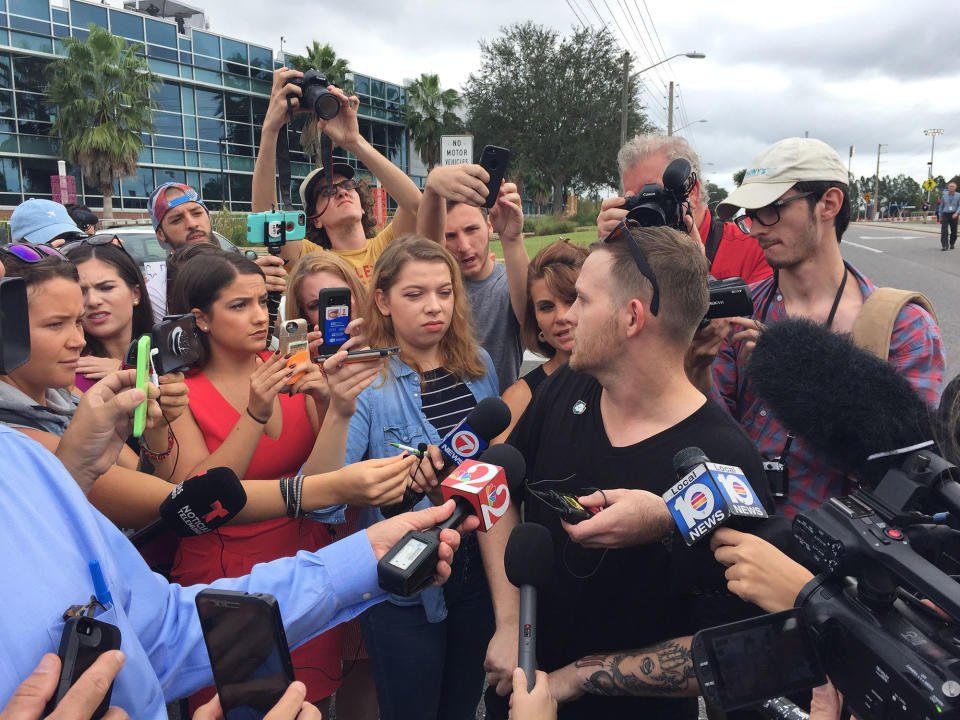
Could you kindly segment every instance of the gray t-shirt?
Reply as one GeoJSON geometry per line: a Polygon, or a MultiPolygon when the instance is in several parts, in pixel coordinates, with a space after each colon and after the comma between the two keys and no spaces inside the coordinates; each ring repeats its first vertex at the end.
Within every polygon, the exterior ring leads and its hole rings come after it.
{"type": "Polygon", "coordinates": [[[501,393],[517,381],[523,354],[519,324],[511,304],[505,266],[496,262],[492,273],[482,281],[463,280],[471,304],[478,341],[490,355],[497,373],[501,393]]]}

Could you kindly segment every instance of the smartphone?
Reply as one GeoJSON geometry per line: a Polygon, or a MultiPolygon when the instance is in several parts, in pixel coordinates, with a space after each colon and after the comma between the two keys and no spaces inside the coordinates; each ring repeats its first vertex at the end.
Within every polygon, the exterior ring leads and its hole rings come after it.
{"type": "Polygon", "coordinates": [[[159,375],[175,372],[183,372],[199,362],[201,354],[201,348],[198,335],[195,316],[190,313],[179,315],[166,315],[161,322],[154,325],[152,331],[153,359],[155,372],[159,375]]]}
{"type": "Polygon", "coordinates": [[[392,346],[394,347],[377,348],[362,350],[348,352],[347,356],[343,361],[344,364],[363,362],[384,358],[397,354],[400,350],[399,346],[392,346]]]}
{"type": "Polygon", "coordinates": [[[483,147],[479,163],[489,174],[487,185],[488,194],[483,207],[492,208],[496,201],[502,181],[505,175],[511,152],[506,148],[490,145],[483,147]]]}
{"type": "Polygon", "coordinates": [[[702,693],[707,703],[728,711],[760,703],[767,698],[785,696],[812,688],[825,682],[825,674],[813,637],[798,608],[782,611],[696,632],[692,645],[693,664],[702,693]]]}
{"type": "MultiPolygon", "coordinates": [[[[137,341],[136,364],[136,387],[148,394],[147,384],[150,376],[151,360],[151,342],[150,335],[145,334],[137,341]]],[[[138,438],[142,436],[145,429],[147,414],[147,397],[135,410],[133,429],[133,436],[138,438]]]]}
{"type": "Polygon", "coordinates": [[[5,278],[0,281],[0,374],[8,374],[28,361],[30,356],[30,337],[26,285],[22,278],[5,278]]]}
{"type": "MultiPolygon", "coordinates": [[[[104,652],[121,649],[121,634],[118,628],[110,624],[85,616],[74,616],[66,620],[58,651],[62,666],[56,691],[48,703],[44,712],[45,717],[51,714],[64,696],[78,679],[96,660],[104,652]]],[[[103,717],[109,708],[113,686],[112,682],[103,699],[91,717],[92,720],[97,720],[103,717]]]]}
{"type": "MultiPolygon", "coordinates": [[[[291,368],[300,363],[309,361],[309,356],[307,336],[307,322],[301,319],[283,321],[279,328],[278,336],[280,351],[285,354],[292,354],[285,366],[291,368]]],[[[285,382],[289,386],[295,384],[305,373],[301,371],[285,382]]]]}
{"type": "Polygon", "coordinates": [[[320,349],[320,354],[328,356],[336,353],[348,338],[346,328],[350,321],[351,297],[351,290],[346,287],[320,289],[318,309],[319,317],[322,328],[324,342],[320,349]]]}
{"type": "Polygon", "coordinates": [[[197,594],[195,600],[215,682],[226,720],[260,720],[277,703],[295,677],[278,603],[273,596],[225,590],[205,589],[197,594]]]}

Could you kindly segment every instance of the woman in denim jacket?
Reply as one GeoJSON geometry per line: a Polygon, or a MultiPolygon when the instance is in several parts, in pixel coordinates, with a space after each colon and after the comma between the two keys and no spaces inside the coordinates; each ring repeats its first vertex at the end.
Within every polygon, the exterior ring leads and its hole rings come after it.
{"type": "MultiPolygon", "coordinates": [[[[483,398],[498,395],[498,381],[490,357],[474,340],[470,310],[455,259],[442,246],[419,236],[395,240],[376,262],[365,319],[367,342],[373,347],[400,346],[400,354],[385,363],[382,377],[360,395],[349,428],[345,462],[390,456],[401,452],[387,443],[439,445],[441,438],[483,398]]],[[[484,682],[483,659],[493,628],[492,606],[475,535],[466,536],[453,562],[453,575],[443,588],[430,588],[408,599],[395,596],[364,614],[361,620],[374,671],[382,720],[473,720],[484,682]]],[[[435,481],[434,469],[443,466],[435,446],[416,472],[435,481]]],[[[369,508],[363,525],[382,519],[378,509],[369,508]]],[[[432,502],[428,495],[417,508],[432,502]]]]}

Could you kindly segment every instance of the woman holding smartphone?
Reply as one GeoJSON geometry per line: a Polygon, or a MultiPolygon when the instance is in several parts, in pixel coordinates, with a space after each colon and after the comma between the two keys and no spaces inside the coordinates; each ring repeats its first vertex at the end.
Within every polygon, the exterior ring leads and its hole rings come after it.
{"type": "MultiPolygon", "coordinates": [[[[474,340],[470,311],[455,258],[439,244],[413,235],[393,242],[378,259],[371,279],[369,300],[364,314],[366,340],[372,347],[400,346],[400,354],[383,363],[381,379],[361,393],[350,425],[345,461],[350,463],[362,457],[387,457],[398,452],[389,442],[415,447],[420,443],[434,446],[485,397],[498,395],[498,381],[489,356],[474,340]]],[[[444,588],[430,588],[410,598],[393,597],[364,614],[361,621],[373,665],[382,719],[412,718],[473,719],[484,684],[483,657],[493,629],[492,608],[476,537],[469,534],[455,557],[453,574],[444,588]]],[[[443,464],[438,451],[423,458],[416,472],[429,486],[443,464]]],[[[366,525],[382,517],[376,508],[366,512],[366,525]]]]}
{"type": "MultiPolygon", "coordinates": [[[[324,444],[317,439],[321,424],[316,401],[326,401],[319,393],[321,374],[318,366],[308,360],[290,367],[284,353],[263,351],[267,333],[266,287],[262,269],[242,255],[225,252],[195,251],[187,247],[183,252],[171,294],[171,310],[178,313],[191,312],[196,316],[202,350],[201,363],[186,379],[190,392],[189,407],[173,426],[180,446],[180,458],[172,479],[176,482],[213,467],[227,466],[242,478],[261,480],[275,488],[282,477],[281,491],[299,496],[296,479],[312,452],[324,444]]],[[[332,541],[325,525],[302,519],[296,509],[287,517],[248,525],[224,527],[212,534],[181,539],[179,561],[171,571],[174,579],[185,584],[208,582],[220,577],[234,577],[246,573],[257,563],[321,547],[332,541]]],[[[341,647],[339,630],[334,628],[292,652],[299,678],[310,688],[309,701],[323,704],[339,686],[341,647]]],[[[212,692],[194,699],[204,701],[212,692]]]]}

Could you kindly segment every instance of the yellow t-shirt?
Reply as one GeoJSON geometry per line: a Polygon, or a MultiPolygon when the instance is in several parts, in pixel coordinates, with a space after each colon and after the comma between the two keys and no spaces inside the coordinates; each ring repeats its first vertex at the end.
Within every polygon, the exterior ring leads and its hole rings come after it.
{"type": "Polygon", "coordinates": [[[333,250],[327,250],[321,246],[305,238],[301,242],[301,257],[310,253],[325,251],[334,253],[352,264],[364,286],[367,287],[372,276],[375,263],[378,258],[394,238],[394,233],[391,222],[385,226],[383,230],[374,237],[369,239],[363,248],[345,251],[333,250]]]}

